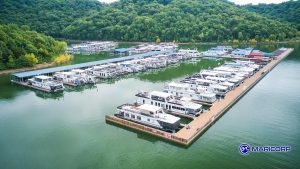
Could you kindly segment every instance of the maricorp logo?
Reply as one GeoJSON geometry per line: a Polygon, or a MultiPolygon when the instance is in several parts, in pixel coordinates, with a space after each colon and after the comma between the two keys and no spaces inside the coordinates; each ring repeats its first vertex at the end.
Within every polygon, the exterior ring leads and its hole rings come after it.
{"type": "Polygon", "coordinates": [[[287,152],[291,151],[291,146],[250,146],[249,144],[245,143],[244,143],[239,146],[239,152],[243,155],[247,155],[251,152],[257,153],[264,152],[268,152],[266,153],[273,152],[287,152]]]}
{"type": "Polygon", "coordinates": [[[250,150],[250,146],[249,145],[244,143],[245,144],[241,144],[239,148],[240,153],[244,155],[245,155],[249,154],[250,150]]]}

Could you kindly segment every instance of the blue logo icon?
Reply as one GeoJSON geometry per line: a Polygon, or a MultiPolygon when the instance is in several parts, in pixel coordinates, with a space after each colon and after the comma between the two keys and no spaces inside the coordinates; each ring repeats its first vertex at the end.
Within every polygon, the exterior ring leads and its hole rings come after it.
{"type": "Polygon", "coordinates": [[[239,148],[240,153],[243,155],[247,155],[250,151],[250,146],[247,144],[241,144],[239,148]]]}

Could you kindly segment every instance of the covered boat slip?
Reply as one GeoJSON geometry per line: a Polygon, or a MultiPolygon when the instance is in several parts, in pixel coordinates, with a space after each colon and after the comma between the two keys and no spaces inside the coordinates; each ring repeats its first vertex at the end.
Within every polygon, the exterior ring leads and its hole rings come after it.
{"type": "Polygon", "coordinates": [[[142,58],[149,57],[161,54],[166,54],[172,52],[170,51],[152,51],[154,52],[150,52],[141,54],[132,55],[124,57],[121,57],[104,60],[89,62],[71,65],[56,67],[49,68],[45,69],[36,70],[32,71],[22,72],[11,74],[11,76],[14,80],[13,81],[21,82],[33,76],[40,75],[48,75],[56,72],[65,71],[69,71],[73,69],[77,69],[86,68],[94,66],[103,64],[119,62],[123,61],[130,60],[138,58],[142,58]]]}
{"type": "Polygon", "coordinates": [[[166,140],[177,143],[181,145],[185,145],[185,146],[189,145],[199,137],[201,133],[203,133],[208,128],[219,118],[233,105],[254,86],[264,77],[266,76],[268,72],[272,70],[276,65],[293,51],[294,50],[290,48],[283,51],[277,58],[273,60],[249,78],[245,80],[243,84],[237,87],[233,90],[229,91],[223,99],[216,102],[211,106],[209,110],[205,110],[200,116],[194,118],[189,124],[185,125],[186,126],[175,133],[170,133],[149,127],[148,127],[116,117],[112,115],[107,115],[106,118],[107,121],[138,130],[142,132],[148,133],[152,135],[157,136],[166,140]]]}

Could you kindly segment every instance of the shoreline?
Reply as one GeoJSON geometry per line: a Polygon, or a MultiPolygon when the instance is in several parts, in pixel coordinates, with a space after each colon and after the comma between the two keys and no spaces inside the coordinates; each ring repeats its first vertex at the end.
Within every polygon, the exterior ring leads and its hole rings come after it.
{"type": "MultiPolygon", "coordinates": [[[[184,45],[218,45],[216,44],[225,45],[232,45],[230,46],[239,45],[268,45],[281,44],[296,43],[300,43],[300,40],[295,40],[297,41],[290,41],[272,42],[259,42],[255,43],[243,42],[235,44],[231,42],[178,42],[175,44],[184,45]]],[[[56,65],[56,64],[52,62],[50,63],[46,63],[38,64],[33,67],[25,67],[21,68],[11,69],[0,70],[0,75],[10,74],[15,73],[27,71],[42,69],[51,67],[55,67],[56,65]]],[[[132,42],[116,41],[117,43],[124,44],[128,43],[133,44],[137,44],[150,43],[156,43],[154,42],[132,42]]],[[[64,41],[83,41],[81,40],[69,40],[65,39],[64,41]]],[[[165,42],[160,42],[163,43],[165,42]]]]}
{"type": "MultiPolygon", "coordinates": [[[[266,45],[281,44],[296,43],[300,43],[300,40],[296,40],[294,41],[288,41],[270,42],[256,42],[258,43],[242,42],[237,43],[229,42],[175,42],[176,44],[183,45],[214,45],[218,44],[229,45],[259,45],[261,44],[266,45]]],[[[152,43],[156,43],[154,42],[139,42],[121,41],[115,41],[118,43],[125,44],[127,43],[134,44],[152,43]]],[[[159,42],[162,43],[173,43],[171,42],[159,42]]]]}
{"type": "Polygon", "coordinates": [[[46,63],[38,64],[33,67],[27,67],[12,69],[1,70],[0,73],[0,75],[10,74],[20,72],[35,70],[47,68],[51,67],[56,66],[55,63],[51,62],[53,63],[46,63]]]}

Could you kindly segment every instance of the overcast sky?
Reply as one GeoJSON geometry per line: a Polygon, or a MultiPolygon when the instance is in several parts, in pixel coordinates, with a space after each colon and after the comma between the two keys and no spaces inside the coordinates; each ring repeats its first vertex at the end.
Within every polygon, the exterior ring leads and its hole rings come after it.
{"type": "MultiPolygon", "coordinates": [[[[252,3],[252,4],[265,3],[280,3],[288,0],[228,0],[237,4],[241,4],[240,5],[252,3]]],[[[104,2],[109,3],[117,1],[118,0],[99,0],[100,2],[104,2]]]]}

